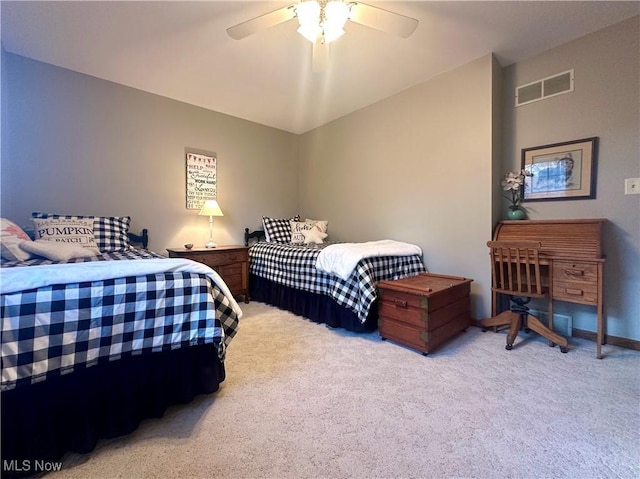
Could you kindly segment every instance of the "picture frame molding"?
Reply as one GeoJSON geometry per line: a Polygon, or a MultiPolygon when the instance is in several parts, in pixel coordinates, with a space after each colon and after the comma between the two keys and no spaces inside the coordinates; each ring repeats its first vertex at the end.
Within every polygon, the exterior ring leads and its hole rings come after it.
{"type": "Polygon", "coordinates": [[[533,172],[533,176],[527,176],[525,180],[526,185],[521,189],[521,198],[523,202],[572,200],[581,199],[596,199],[597,172],[598,136],[526,148],[521,149],[521,169],[533,172]],[[561,165],[555,164],[568,158],[572,161],[571,177],[577,177],[578,184],[573,186],[565,169],[565,179],[567,185],[562,184],[562,177],[548,173],[552,170],[557,172],[561,165]],[[539,164],[554,163],[545,167],[548,177],[545,182],[539,181],[540,175],[535,171],[536,157],[539,164]],[[575,152],[580,158],[574,160],[572,156],[575,152]]]}
{"type": "Polygon", "coordinates": [[[215,152],[192,148],[185,148],[185,183],[186,209],[191,210],[199,210],[206,199],[217,199],[217,153],[215,152]]]}

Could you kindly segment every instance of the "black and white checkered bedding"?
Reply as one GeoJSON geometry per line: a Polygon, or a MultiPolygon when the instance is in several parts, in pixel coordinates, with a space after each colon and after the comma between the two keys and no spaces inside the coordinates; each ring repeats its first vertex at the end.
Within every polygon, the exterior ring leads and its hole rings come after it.
{"type": "MultiPolygon", "coordinates": [[[[2,390],[8,390],[81,369],[135,355],[144,354],[209,343],[217,344],[220,360],[224,359],[226,346],[237,331],[238,319],[229,300],[206,275],[183,272],[172,272],[97,281],[56,285],[0,295],[0,307],[2,319],[1,359],[2,363],[2,390]]],[[[163,257],[155,253],[132,251],[102,254],[94,259],[104,261],[122,259],[163,257]]],[[[41,260],[41,264],[52,264],[47,260],[41,260]]],[[[34,264],[38,259],[22,263],[34,264]]],[[[19,266],[6,263],[2,266],[19,266]]]]}
{"type": "Polygon", "coordinates": [[[157,258],[163,258],[165,257],[157,253],[139,249],[131,248],[116,252],[104,253],[89,257],[81,258],[75,258],[65,262],[54,261],[41,257],[37,257],[24,261],[6,261],[0,258],[0,266],[4,268],[7,267],[17,267],[39,265],[44,265],[68,263],[77,263],[98,261],[131,260],[157,258]]]}
{"type": "Polygon", "coordinates": [[[416,275],[426,270],[420,255],[402,256],[386,256],[367,258],[360,261],[347,281],[319,270],[315,266],[317,257],[322,249],[329,244],[305,244],[301,245],[266,242],[257,242],[249,248],[250,268],[251,273],[282,285],[314,293],[327,295],[334,299],[337,303],[354,311],[362,323],[366,321],[369,311],[377,296],[376,287],[377,282],[383,280],[393,280],[416,275]]]}

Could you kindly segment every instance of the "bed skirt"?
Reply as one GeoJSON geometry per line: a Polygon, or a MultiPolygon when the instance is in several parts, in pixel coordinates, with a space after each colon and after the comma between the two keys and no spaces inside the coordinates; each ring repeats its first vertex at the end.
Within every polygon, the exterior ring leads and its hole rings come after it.
{"type": "Polygon", "coordinates": [[[285,286],[250,273],[249,283],[250,295],[251,300],[263,302],[291,312],[315,322],[322,323],[334,328],[343,328],[350,331],[361,332],[369,332],[377,329],[377,303],[373,304],[366,321],[362,323],[353,311],[336,303],[331,297],[285,286]]]}
{"type": "Polygon", "coordinates": [[[196,395],[214,393],[225,378],[224,364],[219,361],[216,345],[209,344],[128,358],[79,370],[67,375],[51,378],[43,382],[2,392],[1,399],[3,477],[16,477],[35,474],[36,461],[59,461],[66,452],[87,453],[92,451],[100,440],[128,434],[135,430],[143,419],[162,416],[169,406],[192,401],[196,395]]]}

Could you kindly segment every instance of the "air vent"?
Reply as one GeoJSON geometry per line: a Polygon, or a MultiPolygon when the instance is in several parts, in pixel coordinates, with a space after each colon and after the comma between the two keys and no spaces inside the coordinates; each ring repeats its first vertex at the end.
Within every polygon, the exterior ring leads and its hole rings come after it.
{"type": "Polygon", "coordinates": [[[574,91],[574,69],[558,74],[517,87],[515,94],[516,99],[515,104],[516,107],[569,92],[574,91]]]}

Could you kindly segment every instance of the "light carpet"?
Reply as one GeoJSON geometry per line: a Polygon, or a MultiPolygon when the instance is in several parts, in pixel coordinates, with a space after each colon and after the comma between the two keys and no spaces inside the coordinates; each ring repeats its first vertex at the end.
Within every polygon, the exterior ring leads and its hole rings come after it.
{"type": "Polygon", "coordinates": [[[377,333],[359,334],[329,328],[257,302],[241,306],[245,313],[238,334],[227,351],[227,378],[217,393],[200,397],[190,404],[172,407],[162,419],[147,420],[130,436],[101,442],[93,453],[86,455],[68,454],[62,471],[50,474],[46,478],[484,478],[640,478],[640,352],[605,345],[605,359],[596,360],[594,342],[571,338],[569,354],[562,354],[535,334],[520,335],[512,352],[504,349],[506,333],[483,332],[473,327],[427,357],[389,341],[381,342],[377,333]]]}

